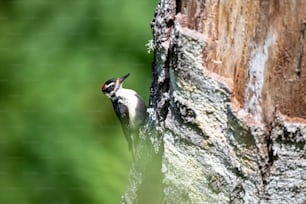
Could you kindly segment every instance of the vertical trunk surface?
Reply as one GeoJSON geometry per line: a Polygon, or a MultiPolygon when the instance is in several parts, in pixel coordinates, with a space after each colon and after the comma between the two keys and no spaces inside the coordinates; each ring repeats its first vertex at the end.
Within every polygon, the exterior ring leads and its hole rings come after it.
{"type": "Polygon", "coordinates": [[[284,203],[306,203],[306,54],[306,1],[299,0],[283,1],[257,0],[253,1],[201,0],[160,0],[152,24],[155,52],[149,112],[149,117],[141,135],[142,140],[138,147],[135,161],[131,170],[128,188],[123,198],[122,203],[284,203]]]}

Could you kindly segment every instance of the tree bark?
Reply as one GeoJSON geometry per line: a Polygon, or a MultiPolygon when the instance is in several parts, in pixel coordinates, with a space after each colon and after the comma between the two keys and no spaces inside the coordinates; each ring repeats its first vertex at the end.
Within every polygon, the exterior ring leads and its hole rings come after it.
{"type": "Polygon", "coordinates": [[[279,1],[259,0],[255,1],[195,0],[160,0],[152,24],[154,48],[153,75],[148,112],[149,116],[146,125],[143,129],[130,175],[128,188],[121,203],[306,203],[306,55],[304,51],[306,42],[306,1],[297,0],[287,1],[279,1]]]}

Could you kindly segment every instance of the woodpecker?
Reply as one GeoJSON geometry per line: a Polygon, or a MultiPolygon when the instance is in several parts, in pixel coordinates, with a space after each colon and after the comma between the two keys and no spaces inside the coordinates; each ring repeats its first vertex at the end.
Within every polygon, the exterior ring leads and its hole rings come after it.
{"type": "Polygon", "coordinates": [[[113,78],[105,82],[101,87],[102,93],[106,95],[111,101],[113,105],[114,110],[117,116],[121,123],[122,128],[125,136],[128,143],[128,147],[132,154],[133,159],[134,157],[135,146],[139,136],[139,128],[144,124],[146,117],[146,106],[144,101],[141,96],[137,94],[134,90],[128,89],[122,87],[124,81],[129,75],[129,73],[119,78],[113,78]]]}

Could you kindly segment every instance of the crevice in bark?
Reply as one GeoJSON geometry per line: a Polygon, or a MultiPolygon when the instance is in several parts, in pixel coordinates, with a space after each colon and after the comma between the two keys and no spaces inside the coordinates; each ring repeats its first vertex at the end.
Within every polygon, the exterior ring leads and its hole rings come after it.
{"type": "Polygon", "coordinates": [[[174,20],[173,19],[169,19],[166,23],[166,25],[168,28],[173,27],[174,23],[174,20]]]}
{"type": "Polygon", "coordinates": [[[156,85],[157,85],[154,79],[157,79],[158,75],[157,71],[155,67],[156,67],[156,57],[154,53],[153,61],[151,67],[152,65],[152,78],[153,80],[151,84],[150,91],[149,105],[147,106],[152,107],[154,107],[154,98],[157,96],[154,94],[156,85]]]}
{"type": "Polygon", "coordinates": [[[268,129],[268,133],[266,137],[266,142],[265,142],[268,153],[268,157],[264,165],[261,170],[261,173],[263,185],[267,185],[269,178],[270,174],[270,170],[274,162],[277,158],[277,155],[274,155],[273,150],[273,141],[271,137],[272,131],[272,125],[270,125],[270,127],[268,129]]]}
{"type": "Polygon", "coordinates": [[[237,167],[230,168],[231,171],[240,178],[244,180],[248,179],[248,178],[238,167],[237,167]]]}
{"type": "Polygon", "coordinates": [[[170,100],[169,97],[170,79],[169,72],[171,59],[170,50],[169,48],[168,50],[165,63],[164,64],[164,71],[163,69],[164,74],[163,79],[158,81],[160,89],[160,93],[164,93],[163,94],[161,97],[160,106],[159,110],[160,110],[159,117],[160,115],[160,121],[164,121],[166,118],[169,111],[170,100]]]}
{"type": "Polygon", "coordinates": [[[182,0],[176,0],[176,14],[180,13],[181,11],[182,4],[182,0]]]}
{"type": "Polygon", "coordinates": [[[305,37],[306,23],[304,23],[302,24],[301,35],[301,40],[300,40],[302,44],[301,45],[301,51],[298,59],[298,63],[297,67],[295,71],[296,73],[299,77],[301,76],[301,72],[303,64],[304,48],[305,41],[305,37]]]}

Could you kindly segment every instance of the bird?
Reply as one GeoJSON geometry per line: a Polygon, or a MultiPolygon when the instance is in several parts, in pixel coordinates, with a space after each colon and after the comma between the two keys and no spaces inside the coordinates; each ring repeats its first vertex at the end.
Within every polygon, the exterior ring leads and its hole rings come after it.
{"type": "Polygon", "coordinates": [[[135,153],[135,147],[138,141],[139,133],[139,129],[144,125],[146,118],[147,107],[143,99],[135,90],[123,88],[123,83],[130,74],[129,73],[121,77],[113,78],[108,80],[101,86],[101,90],[104,95],[108,97],[111,101],[115,112],[120,122],[126,139],[128,144],[128,149],[132,154],[133,160],[135,153]]]}

